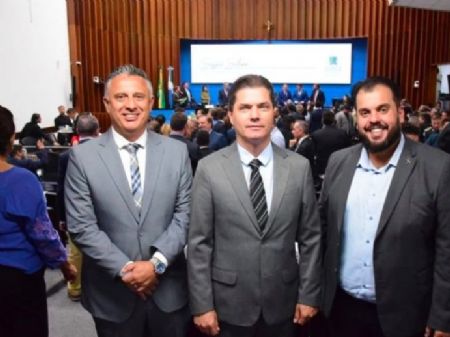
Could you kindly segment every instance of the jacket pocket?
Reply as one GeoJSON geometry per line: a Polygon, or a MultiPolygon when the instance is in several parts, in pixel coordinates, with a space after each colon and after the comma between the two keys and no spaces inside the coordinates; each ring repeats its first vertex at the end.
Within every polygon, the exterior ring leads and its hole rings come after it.
{"type": "Polygon", "coordinates": [[[214,281],[228,285],[235,285],[237,280],[237,273],[234,271],[220,269],[216,267],[212,267],[212,278],[214,281]]]}

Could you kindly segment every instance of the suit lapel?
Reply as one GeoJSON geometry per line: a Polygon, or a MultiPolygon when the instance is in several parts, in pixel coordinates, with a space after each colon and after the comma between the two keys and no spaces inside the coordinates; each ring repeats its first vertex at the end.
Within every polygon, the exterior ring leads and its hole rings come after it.
{"type": "Polygon", "coordinates": [[[140,223],[142,224],[149,210],[152,199],[155,193],[155,187],[157,184],[159,174],[164,153],[164,151],[160,145],[161,141],[156,135],[151,132],[148,132],[147,142],[146,157],[146,168],[144,188],[142,202],[142,211],[140,219],[140,223]]]}
{"type": "Polygon", "coordinates": [[[268,221],[263,235],[267,234],[273,224],[276,217],[278,211],[281,205],[282,199],[287,187],[287,183],[289,178],[289,166],[285,159],[287,155],[283,150],[272,144],[273,152],[273,192],[271,206],[268,221]]]}
{"type": "Polygon", "coordinates": [[[387,223],[400,198],[402,192],[416,164],[416,145],[411,141],[405,138],[405,144],[397,166],[394,173],[384,204],[379,223],[376,235],[378,236],[383,230],[387,223]]]}
{"type": "Polygon", "coordinates": [[[106,170],[111,177],[113,182],[116,186],[122,198],[138,224],[139,220],[139,214],[134,202],[128,182],[124,171],[122,162],[115,142],[113,138],[111,129],[100,138],[99,143],[99,148],[98,153],[106,168],[106,170]]]}
{"type": "Polygon", "coordinates": [[[243,207],[250,219],[253,226],[258,234],[260,234],[259,228],[256,217],[251,200],[250,195],[245,178],[241,162],[236,143],[226,148],[223,153],[224,158],[222,166],[228,178],[235,193],[243,207]]]}
{"type": "Polygon", "coordinates": [[[336,212],[337,229],[340,233],[343,222],[345,209],[349,192],[359,158],[360,158],[362,146],[358,146],[352,151],[343,165],[342,168],[338,168],[343,174],[336,181],[336,189],[331,192],[333,193],[337,193],[336,212]]]}

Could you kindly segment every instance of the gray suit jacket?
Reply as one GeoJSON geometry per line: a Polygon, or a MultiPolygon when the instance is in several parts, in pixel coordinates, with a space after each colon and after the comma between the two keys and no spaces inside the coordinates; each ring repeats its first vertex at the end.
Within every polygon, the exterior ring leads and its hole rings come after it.
{"type": "Polygon", "coordinates": [[[319,220],[309,162],[301,156],[273,145],[274,157],[274,187],[272,203],[265,231],[260,235],[256,218],[249,194],[236,144],[234,144],[201,160],[199,164],[193,186],[191,218],[188,246],[188,274],[191,310],[193,314],[200,314],[215,309],[220,320],[234,325],[247,326],[253,325],[261,314],[270,325],[293,317],[296,303],[300,303],[317,306],[320,300],[320,286],[321,236],[319,220]],[[297,240],[300,248],[300,264],[296,262],[295,244],[297,240]]]}
{"type": "Polygon", "coordinates": [[[149,132],[147,140],[146,173],[141,216],[134,203],[117,147],[110,131],[98,138],[73,148],[71,152],[65,183],[65,198],[68,228],[72,238],[84,255],[82,274],[82,302],[85,307],[95,317],[115,322],[122,322],[128,318],[139,298],[124,285],[119,278],[119,272],[128,261],[149,259],[155,250],[160,250],[169,261],[169,268],[161,278],[157,288],[153,295],[153,300],[162,311],[171,312],[184,306],[187,302],[186,267],[183,249],[186,242],[189,217],[190,192],[192,179],[191,167],[186,146],[180,142],[149,132]]]}
{"type": "MultiPolygon", "coordinates": [[[[450,156],[434,148],[405,139],[405,145],[386,197],[374,243],[373,260],[378,315],[385,336],[410,336],[423,334],[426,323],[436,329],[450,332],[450,156]]],[[[331,309],[339,279],[341,248],[341,234],[346,202],[362,146],[358,145],[336,152],[331,156],[326,172],[320,203],[321,214],[326,239],[324,261],[325,274],[324,299],[324,309],[327,314],[331,309]]]]}

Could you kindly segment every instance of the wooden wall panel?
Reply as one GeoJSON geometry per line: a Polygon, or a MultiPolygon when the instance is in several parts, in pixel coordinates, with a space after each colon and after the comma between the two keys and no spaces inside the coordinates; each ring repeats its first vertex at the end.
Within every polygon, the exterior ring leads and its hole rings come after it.
{"type": "Polygon", "coordinates": [[[170,65],[175,66],[174,81],[179,82],[180,39],[261,40],[277,39],[282,40],[323,39],[361,37],[368,37],[368,74],[389,76],[400,83],[404,96],[409,98],[414,105],[432,101],[435,90],[430,83],[430,77],[436,64],[450,62],[450,13],[400,7],[388,7],[387,0],[146,0],[67,0],[68,6],[70,51],[72,75],[76,78],[78,98],[77,109],[88,111],[104,111],[101,101],[103,86],[92,82],[93,75],[104,79],[113,68],[123,63],[133,63],[147,71],[153,82],[157,81],[159,65],[165,69],[170,65]],[[266,28],[267,20],[274,25],[269,33],[266,28]],[[412,84],[416,80],[420,81],[420,88],[414,88],[412,84]]]}

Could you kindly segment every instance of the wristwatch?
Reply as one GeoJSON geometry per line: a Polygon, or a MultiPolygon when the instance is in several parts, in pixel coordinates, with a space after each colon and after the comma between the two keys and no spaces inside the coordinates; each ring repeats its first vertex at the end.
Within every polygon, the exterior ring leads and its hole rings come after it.
{"type": "Polygon", "coordinates": [[[164,263],[156,257],[154,255],[150,260],[150,262],[154,265],[155,271],[156,274],[161,275],[164,273],[167,267],[165,263],[164,263]]]}

